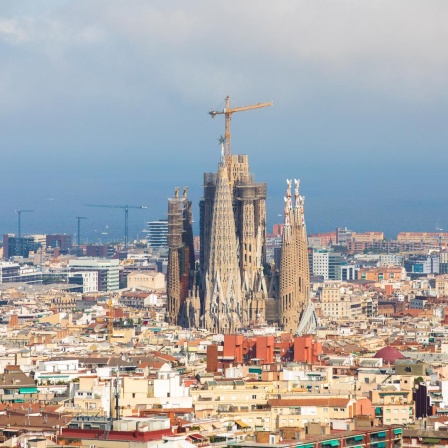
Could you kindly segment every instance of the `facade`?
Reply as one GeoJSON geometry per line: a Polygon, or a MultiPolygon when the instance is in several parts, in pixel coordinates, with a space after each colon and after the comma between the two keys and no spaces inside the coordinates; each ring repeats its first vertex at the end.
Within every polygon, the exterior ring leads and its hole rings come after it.
{"type": "Polygon", "coordinates": [[[340,319],[342,320],[347,319],[355,319],[360,317],[362,313],[362,300],[360,296],[349,293],[339,282],[328,282],[323,284],[319,291],[319,295],[321,306],[322,315],[325,317],[340,319]]]}
{"type": "Polygon", "coordinates": [[[120,268],[119,264],[119,260],[113,259],[104,259],[82,258],[69,261],[69,267],[71,272],[96,271],[98,275],[98,291],[115,291],[119,289],[119,272],[120,268]]]}
{"type": "Polygon", "coordinates": [[[427,244],[436,245],[440,243],[447,244],[448,242],[448,232],[400,232],[397,236],[397,241],[401,242],[412,243],[422,243],[427,244]]]}
{"type": "Polygon", "coordinates": [[[153,290],[164,290],[166,286],[165,275],[159,272],[151,271],[139,271],[128,274],[127,279],[127,288],[139,288],[153,290]]]}
{"type": "Polygon", "coordinates": [[[369,393],[369,397],[373,407],[375,408],[375,414],[380,420],[381,424],[385,425],[400,424],[400,425],[412,423],[414,421],[415,407],[411,390],[397,390],[394,386],[380,390],[371,390],[369,393]]]}
{"type": "Polygon", "coordinates": [[[88,257],[107,258],[112,258],[114,255],[114,247],[111,245],[103,244],[105,245],[87,245],[86,247],[86,251],[85,255],[88,257]]]}
{"type": "Polygon", "coordinates": [[[168,249],[167,288],[167,318],[170,323],[178,325],[189,326],[188,320],[187,299],[192,289],[194,279],[192,274],[194,271],[195,261],[194,244],[192,226],[192,213],[191,209],[192,203],[188,199],[188,189],[184,187],[182,199],[179,196],[179,189],[176,187],[174,197],[168,200],[168,235],[167,233],[168,249]]]}
{"type": "Polygon", "coordinates": [[[339,268],[339,274],[337,278],[343,281],[357,280],[357,274],[358,268],[354,265],[340,265],[339,268]]]}
{"type": "Polygon", "coordinates": [[[337,245],[346,246],[348,241],[352,238],[353,231],[348,229],[347,227],[342,227],[344,228],[337,228],[336,231],[336,243],[337,245]]]}
{"type": "Polygon", "coordinates": [[[439,253],[439,266],[440,274],[447,274],[448,272],[448,252],[446,251],[439,253]]]}
{"type": "Polygon", "coordinates": [[[402,266],[403,261],[403,257],[401,255],[393,254],[381,254],[379,257],[379,262],[378,266],[395,266],[397,267],[402,266]]]}
{"type": "Polygon", "coordinates": [[[401,267],[384,267],[380,268],[363,268],[359,269],[358,274],[358,280],[365,280],[377,282],[386,281],[399,281],[403,280],[405,276],[401,267]]]}
{"type": "Polygon", "coordinates": [[[72,235],[66,234],[47,234],[46,237],[46,248],[59,248],[61,253],[66,253],[72,246],[72,235]]]}
{"type": "Polygon", "coordinates": [[[168,247],[168,219],[159,219],[161,220],[151,221],[147,222],[147,227],[145,231],[147,238],[148,246],[152,248],[164,248],[168,247]]]}
{"type": "Polygon", "coordinates": [[[28,258],[30,252],[35,252],[41,247],[40,243],[36,242],[32,236],[26,237],[17,237],[13,235],[7,234],[3,234],[3,258],[6,260],[16,256],[28,258]]]}
{"type": "Polygon", "coordinates": [[[310,271],[313,276],[321,276],[325,280],[339,280],[343,278],[341,278],[342,272],[340,268],[343,262],[341,254],[336,252],[332,252],[325,250],[313,250],[310,254],[310,271]]]}
{"type": "Polygon", "coordinates": [[[17,263],[9,262],[0,262],[0,283],[14,283],[21,282],[31,284],[38,284],[42,283],[42,272],[33,267],[29,266],[21,266],[17,263]]]}
{"type": "Polygon", "coordinates": [[[71,285],[78,285],[80,292],[85,293],[94,292],[98,292],[98,272],[94,271],[83,271],[79,272],[73,272],[68,274],[68,283],[71,285]]]}
{"type": "Polygon", "coordinates": [[[434,274],[439,274],[440,270],[439,264],[440,260],[438,255],[430,255],[428,256],[416,256],[412,257],[405,261],[404,265],[407,273],[416,275],[417,276],[421,275],[434,274]]]}
{"type": "Polygon", "coordinates": [[[255,323],[263,322],[265,318],[265,301],[267,297],[267,290],[263,270],[265,264],[266,184],[255,182],[249,168],[247,155],[222,154],[217,173],[205,173],[204,178],[204,196],[200,203],[200,261],[195,284],[190,292],[187,300],[186,313],[189,326],[204,328],[214,332],[231,333],[255,323]]]}

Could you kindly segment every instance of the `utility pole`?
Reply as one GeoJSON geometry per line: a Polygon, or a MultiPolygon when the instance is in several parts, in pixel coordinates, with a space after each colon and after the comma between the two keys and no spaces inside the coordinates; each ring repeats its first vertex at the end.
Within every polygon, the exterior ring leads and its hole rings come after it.
{"type": "Polygon", "coordinates": [[[32,212],[35,210],[22,209],[20,210],[15,210],[15,211],[18,215],[18,238],[21,238],[21,214],[25,212],[32,212]]]}

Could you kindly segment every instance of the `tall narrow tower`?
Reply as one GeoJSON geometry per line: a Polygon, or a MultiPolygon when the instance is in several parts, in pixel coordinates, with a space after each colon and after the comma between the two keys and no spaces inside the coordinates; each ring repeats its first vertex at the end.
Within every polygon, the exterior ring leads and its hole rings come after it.
{"type": "Polygon", "coordinates": [[[237,251],[237,242],[231,192],[229,182],[225,158],[222,157],[218,169],[211,227],[208,257],[205,261],[204,296],[204,314],[202,315],[203,327],[211,331],[219,333],[233,333],[241,328],[242,302],[241,285],[237,251]]]}
{"type": "Polygon", "coordinates": [[[186,187],[184,188],[183,197],[179,197],[179,188],[177,187],[173,198],[168,198],[168,244],[169,248],[168,257],[167,288],[167,317],[169,322],[177,325],[188,326],[185,309],[186,301],[193,283],[194,256],[192,224],[191,201],[188,200],[186,187]]]}
{"type": "Polygon", "coordinates": [[[294,205],[292,204],[291,189],[292,180],[287,180],[287,189],[286,193],[284,214],[285,214],[280,267],[279,287],[280,323],[284,330],[290,332],[296,332],[299,322],[305,310],[309,300],[309,269],[307,247],[307,239],[303,207],[305,198],[299,195],[299,180],[295,180],[294,205]]]}

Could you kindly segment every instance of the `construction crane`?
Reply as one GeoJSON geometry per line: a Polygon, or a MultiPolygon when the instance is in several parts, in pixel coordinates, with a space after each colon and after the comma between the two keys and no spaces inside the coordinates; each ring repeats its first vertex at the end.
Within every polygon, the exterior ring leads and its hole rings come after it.
{"type": "Polygon", "coordinates": [[[129,209],[147,209],[147,206],[139,205],[141,206],[127,205],[113,205],[93,204],[86,204],[86,206],[93,207],[117,208],[119,208],[124,209],[125,215],[125,251],[127,251],[128,247],[128,217],[129,209]]]}
{"type": "Polygon", "coordinates": [[[225,134],[223,142],[224,142],[224,155],[228,156],[231,155],[231,134],[230,129],[231,117],[233,113],[266,107],[274,105],[272,101],[268,102],[259,103],[252,105],[230,108],[229,97],[228,95],[225,100],[225,108],[221,111],[217,111],[213,110],[208,112],[213,119],[217,115],[225,115],[225,134]]]}
{"type": "Polygon", "coordinates": [[[77,221],[77,248],[78,256],[79,256],[81,252],[80,249],[80,221],[83,219],[88,219],[88,218],[81,216],[79,216],[75,218],[77,221]]]}
{"type": "Polygon", "coordinates": [[[15,211],[18,215],[18,238],[21,238],[21,214],[25,212],[34,212],[34,210],[24,209],[20,209],[22,210],[15,210],[15,211]]]}

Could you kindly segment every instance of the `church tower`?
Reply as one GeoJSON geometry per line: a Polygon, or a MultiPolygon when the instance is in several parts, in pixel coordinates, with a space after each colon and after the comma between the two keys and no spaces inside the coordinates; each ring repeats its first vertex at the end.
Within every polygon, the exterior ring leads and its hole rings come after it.
{"type": "Polygon", "coordinates": [[[225,159],[223,156],[219,165],[217,174],[208,252],[205,262],[204,295],[204,312],[201,318],[203,327],[217,333],[233,333],[241,329],[242,302],[241,283],[237,252],[238,246],[237,242],[231,192],[225,159]]]}
{"type": "Polygon", "coordinates": [[[292,181],[287,179],[287,189],[285,198],[284,221],[280,267],[279,282],[279,294],[280,324],[285,331],[295,333],[307,307],[309,302],[309,285],[310,287],[306,228],[305,226],[303,204],[304,206],[304,197],[300,196],[299,191],[299,180],[295,180],[294,203],[292,203],[291,190],[292,181]]]}
{"type": "Polygon", "coordinates": [[[186,300],[189,296],[193,284],[194,278],[192,273],[194,269],[195,262],[193,242],[191,201],[189,201],[187,194],[188,190],[186,186],[183,191],[183,197],[179,197],[179,188],[176,186],[174,198],[168,198],[168,248],[167,297],[167,320],[172,324],[184,326],[188,326],[189,324],[186,318],[186,300]]]}

